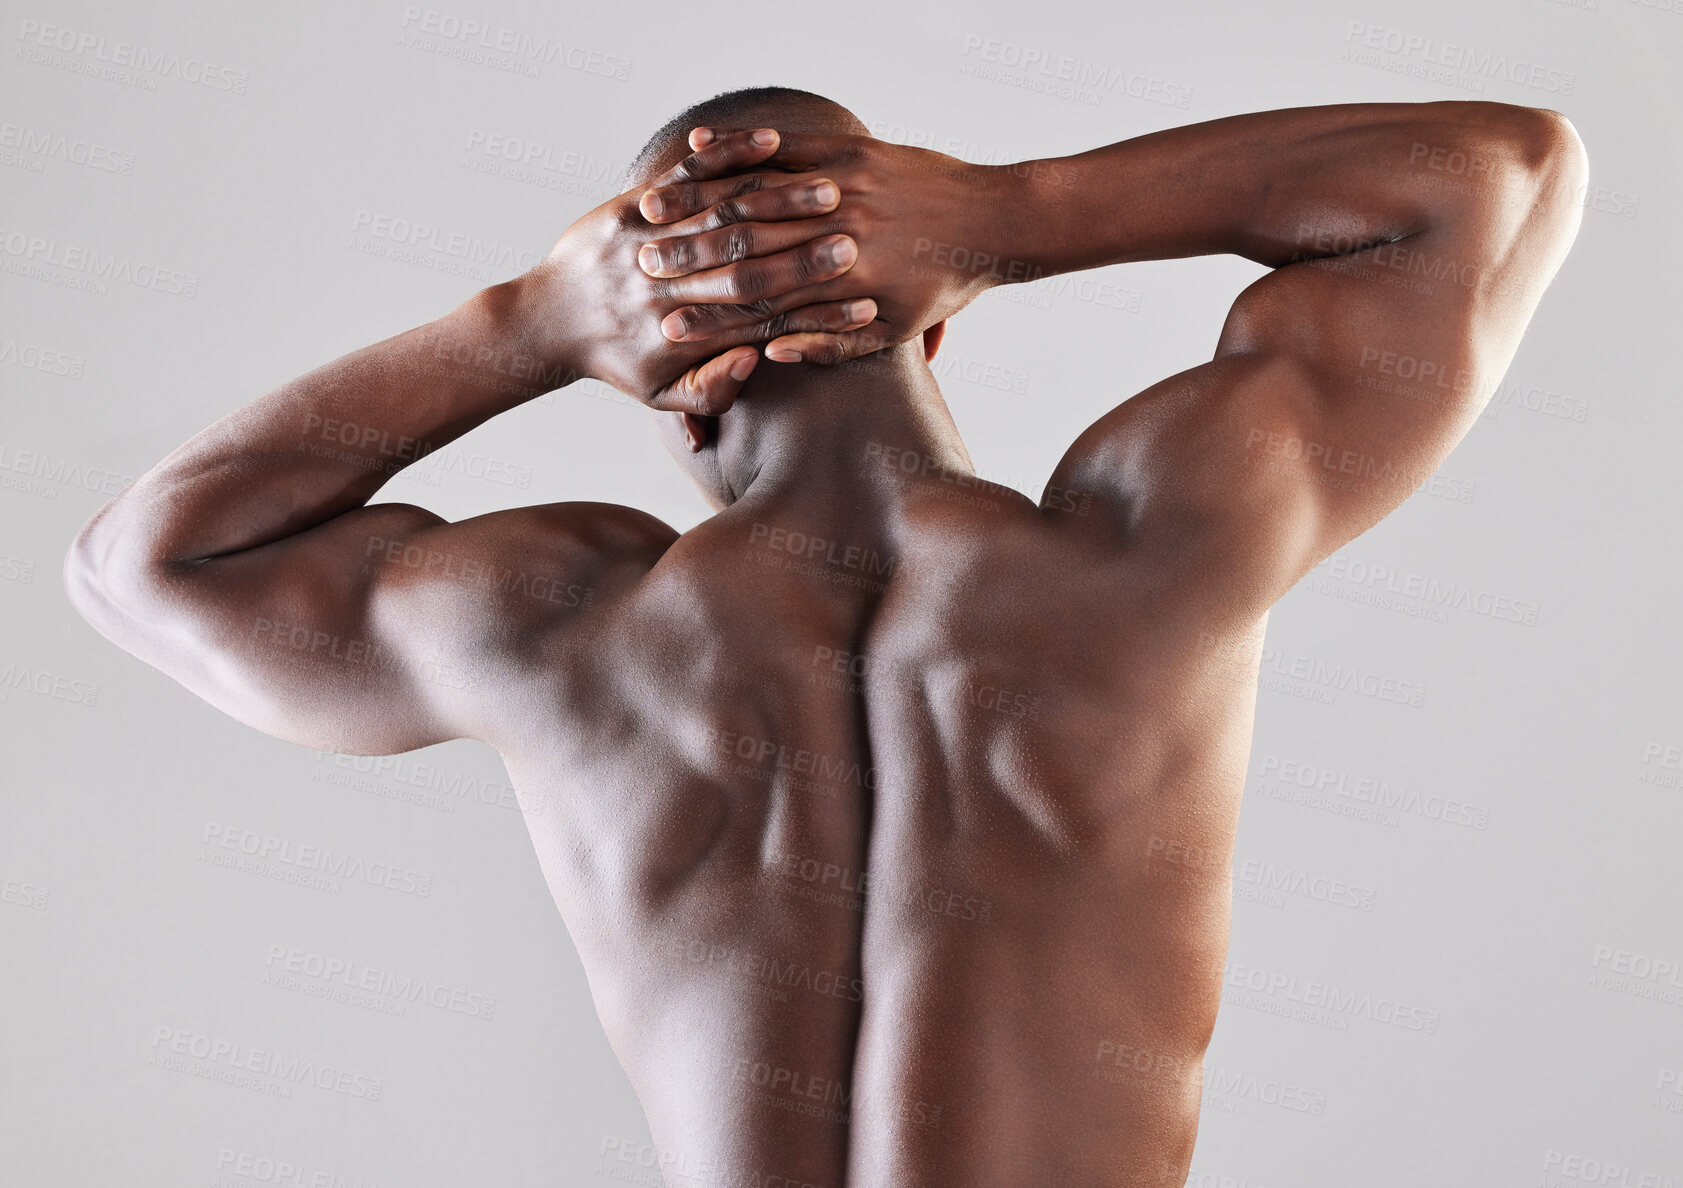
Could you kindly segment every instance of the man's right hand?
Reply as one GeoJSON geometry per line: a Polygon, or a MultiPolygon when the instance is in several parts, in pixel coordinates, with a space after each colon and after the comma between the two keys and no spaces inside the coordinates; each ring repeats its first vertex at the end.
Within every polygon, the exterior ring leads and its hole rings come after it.
{"type": "Polygon", "coordinates": [[[758,351],[747,345],[795,332],[838,332],[868,324],[876,314],[873,303],[833,298],[788,299],[790,294],[845,275],[858,255],[853,240],[820,222],[837,204],[836,188],[817,179],[726,196],[734,183],[727,175],[757,166],[778,149],[777,136],[762,129],[717,137],[660,177],[655,184],[677,191],[707,189],[712,196],[689,225],[698,228],[730,221],[754,232],[767,249],[748,258],[710,259],[693,281],[708,286],[709,299],[734,312],[731,329],[704,340],[675,341],[660,333],[661,320],[695,297],[673,292],[671,282],[650,277],[637,266],[638,250],[657,233],[638,211],[639,190],[627,191],[573,223],[545,260],[511,286],[518,324],[527,327],[528,349],[551,370],[599,379],[658,410],[716,415],[729,407],[758,360],[758,351]]]}
{"type": "MultiPolygon", "coordinates": [[[[840,206],[815,222],[815,231],[845,233],[859,244],[859,261],[843,277],[799,288],[756,310],[759,316],[806,304],[852,298],[874,298],[877,318],[862,328],[840,332],[795,326],[766,345],[766,355],[774,361],[838,362],[914,338],[1002,280],[1030,280],[1025,266],[1018,276],[992,245],[1002,242],[1001,226],[1010,216],[1011,170],[968,163],[940,153],[855,135],[791,134],[751,177],[763,186],[788,185],[788,173],[826,178],[840,186],[840,206]]],[[[776,251],[781,241],[708,220],[703,213],[729,203],[746,179],[737,175],[708,182],[656,183],[640,197],[643,216],[665,230],[639,253],[639,262],[650,277],[669,278],[671,294],[692,303],[671,313],[661,325],[665,334],[677,342],[713,341],[751,323],[744,307],[716,303],[727,299],[712,270],[730,262],[776,251]]],[[[725,129],[697,129],[690,142],[704,151],[742,135],[725,129]]]]}

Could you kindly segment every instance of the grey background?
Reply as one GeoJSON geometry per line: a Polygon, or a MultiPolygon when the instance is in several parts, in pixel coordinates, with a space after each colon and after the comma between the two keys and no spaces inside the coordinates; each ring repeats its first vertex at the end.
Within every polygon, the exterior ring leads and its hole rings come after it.
{"type": "MultiPolygon", "coordinates": [[[[575,217],[607,197],[648,131],[686,103],[728,87],[775,81],[831,93],[883,134],[989,162],[1052,155],[1236,111],[1343,101],[1480,97],[1564,109],[1590,148],[1593,180],[1580,236],[1492,407],[1431,486],[1292,592],[1274,613],[1241,833],[1230,986],[1213,1047],[1193,1185],[1283,1186],[1683,1182],[1683,973],[1683,964],[1677,539],[1680,0],[1222,4],[554,5],[437,0],[439,16],[567,47],[535,76],[444,53],[459,39],[413,44],[427,5],[17,3],[4,3],[0,146],[0,417],[0,1183],[11,1185],[363,1185],[652,1183],[641,1116],[595,1022],[577,961],[541,880],[498,758],[481,745],[447,744],[368,774],[239,726],[99,638],[65,603],[57,570],[71,535],[107,496],[207,423],[299,372],[441,313],[519,264],[452,275],[446,251],[395,257],[373,220],[407,220],[537,258],[575,217]],[[202,841],[221,828],[399,866],[430,883],[425,896],[354,879],[322,891],[211,863],[202,841]],[[419,1003],[352,1005],[276,979],[275,947],[442,987],[491,1017],[419,1003]],[[197,278],[191,298],[114,278],[95,292],[27,246],[31,237],[197,278]],[[97,76],[99,48],[42,49],[29,22],[139,46],[166,63],[138,84],[97,76]],[[350,1074],[349,1092],[286,1081],[287,1097],[226,1080],[254,1050],[350,1074]],[[1332,666],[1425,687],[1419,708],[1315,683],[1332,666]],[[1119,84],[1072,97],[1037,89],[1023,49],[1119,84]],[[1249,881],[1262,868],[1352,884],[1366,911],[1249,881]],[[495,135],[548,149],[548,162],[511,177],[485,149],[495,135]],[[1427,583],[1477,596],[1445,611],[1381,594],[1427,583]],[[105,147],[102,169],[55,153],[58,138],[105,147]],[[1534,85],[1478,71],[1490,60],[1538,65],[1534,85]],[[1304,1012],[1310,983],[1338,987],[1344,1007],[1304,1012]],[[1292,798],[1323,772],[1339,783],[1323,802],[1292,798]],[[1379,817],[1362,801],[1377,784],[1400,804],[1379,817]],[[171,1056],[175,1044],[226,1045],[216,1057],[171,1056]],[[1448,76],[1432,62],[1466,52],[1471,70],[1448,76]]],[[[1130,392],[1208,357],[1226,305],[1257,269],[1228,259],[1112,269],[1103,289],[994,292],[953,321],[943,385],[982,472],[1033,492],[1078,430],[1130,392]]],[[[528,502],[583,498],[631,502],[686,528],[705,514],[635,408],[598,390],[549,398],[495,421],[387,490],[452,518],[528,502]]]]}

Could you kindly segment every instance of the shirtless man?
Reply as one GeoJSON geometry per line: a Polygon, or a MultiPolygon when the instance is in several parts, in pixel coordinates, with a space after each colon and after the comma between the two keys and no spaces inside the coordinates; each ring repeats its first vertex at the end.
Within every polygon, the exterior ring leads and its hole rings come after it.
{"type": "Polygon", "coordinates": [[[627,192],[569,228],[545,264],[426,325],[331,363],[248,405],[185,444],[89,522],[66,562],[74,603],[108,637],[256,729],[317,748],[380,755],[468,736],[497,747],[522,795],[541,868],[580,951],[604,1026],[640,1098],[673,1185],[1181,1185],[1191,1158],[1228,934],[1233,853],[1266,613],[1313,565],[1383,517],[1431,474],[1474,421],[1576,233],[1586,157],[1557,113],[1479,102],[1332,106],[1239,116],[1141,137],[1067,159],[989,168],[875,140],[844,108],[799,92],[756,90],[697,105],[655,136],[627,192]],[[928,367],[949,316],[990,286],[1108,264],[1218,252],[1271,266],[1234,304],[1210,360],[1124,401],[1072,444],[1039,502],[977,478],[928,367]],[[367,503],[394,471],[508,408],[583,375],[647,401],[675,456],[719,512],[683,535],[638,510],[586,502],[528,507],[450,524],[414,505],[367,503]],[[1414,385],[1374,386],[1376,359],[1421,360],[1414,385]]]}

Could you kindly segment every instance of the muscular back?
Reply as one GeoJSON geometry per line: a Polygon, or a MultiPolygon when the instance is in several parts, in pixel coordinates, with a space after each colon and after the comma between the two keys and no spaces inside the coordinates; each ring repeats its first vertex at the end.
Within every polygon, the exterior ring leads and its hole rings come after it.
{"type": "Polygon", "coordinates": [[[1199,1099],[1199,1062],[1213,1025],[1229,915],[1228,869],[1255,687],[1248,640],[1188,613],[1167,582],[1101,542],[1091,501],[1074,494],[1044,512],[1011,490],[946,477],[909,484],[894,523],[811,523],[771,507],[734,507],[664,547],[652,529],[641,574],[631,562],[510,689],[519,715],[501,746],[523,798],[545,873],[580,947],[608,1033],[644,1101],[661,1155],[678,1171],[715,1159],[743,1174],[797,1176],[816,1184],[875,1183],[1175,1183],[1190,1157],[1199,1099]]]}

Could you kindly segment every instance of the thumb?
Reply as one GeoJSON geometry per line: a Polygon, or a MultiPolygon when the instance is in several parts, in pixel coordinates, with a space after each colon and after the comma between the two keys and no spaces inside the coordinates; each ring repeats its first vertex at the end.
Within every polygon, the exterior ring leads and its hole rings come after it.
{"type": "Polygon", "coordinates": [[[729,351],[691,367],[681,376],[656,394],[649,402],[650,407],[660,411],[689,412],[704,416],[717,416],[733,405],[744,384],[759,362],[759,353],[754,347],[744,346],[729,351]]]}

